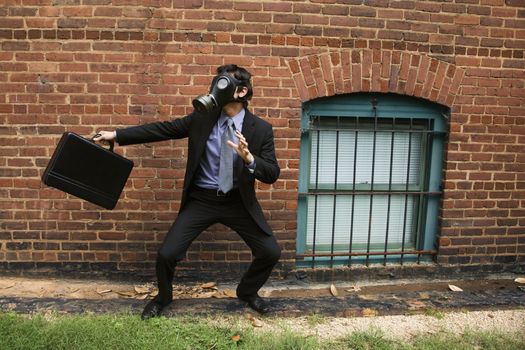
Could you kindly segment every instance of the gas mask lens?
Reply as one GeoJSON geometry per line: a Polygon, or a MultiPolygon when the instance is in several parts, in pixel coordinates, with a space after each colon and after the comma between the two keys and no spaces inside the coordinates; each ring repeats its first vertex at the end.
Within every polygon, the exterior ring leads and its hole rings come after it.
{"type": "Polygon", "coordinates": [[[209,94],[199,96],[192,101],[193,106],[197,112],[210,112],[216,108],[221,107],[230,102],[234,101],[234,93],[241,82],[228,74],[224,74],[217,76],[213,79],[210,89],[209,94]]]}
{"type": "Polygon", "coordinates": [[[223,90],[226,88],[227,88],[229,81],[224,77],[222,77],[218,79],[216,85],[218,89],[223,90]]]}

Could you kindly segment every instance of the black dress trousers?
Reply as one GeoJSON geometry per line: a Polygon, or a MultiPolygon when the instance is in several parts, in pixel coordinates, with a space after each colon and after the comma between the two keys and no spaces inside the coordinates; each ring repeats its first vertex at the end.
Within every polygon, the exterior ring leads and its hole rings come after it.
{"type": "Polygon", "coordinates": [[[168,305],[172,300],[173,293],[172,285],[176,264],[185,257],[186,251],[195,238],[204,230],[215,223],[222,223],[237,232],[250,248],[254,259],[242,278],[237,288],[237,295],[241,298],[246,299],[256,295],[257,291],[262,287],[269,277],[273,268],[279,259],[281,250],[274,236],[266,234],[254,221],[244,206],[238,190],[232,190],[227,196],[218,196],[215,190],[202,189],[193,185],[189,192],[189,198],[188,202],[181,211],[168,232],[162,245],[158,252],[156,264],[156,271],[158,282],[159,293],[155,300],[162,305],[168,305]]]}

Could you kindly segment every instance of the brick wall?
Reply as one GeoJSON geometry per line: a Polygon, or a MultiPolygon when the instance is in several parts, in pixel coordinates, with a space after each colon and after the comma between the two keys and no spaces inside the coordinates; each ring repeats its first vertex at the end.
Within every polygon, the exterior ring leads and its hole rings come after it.
{"type": "MultiPolygon", "coordinates": [[[[185,140],[116,148],[118,152],[134,160],[136,165],[115,211],[106,211],[41,184],[40,177],[62,132],[71,131],[88,136],[99,130],[167,119],[191,112],[191,98],[206,92],[216,66],[232,62],[246,67],[253,73],[254,95],[250,108],[274,125],[278,160],[282,170],[280,180],[271,186],[258,183],[258,197],[284,250],[282,270],[293,267],[295,240],[301,102],[321,96],[363,91],[393,92],[421,97],[451,107],[450,133],[446,149],[444,192],[438,262],[454,264],[521,263],[525,262],[525,5],[522,0],[405,1],[369,0],[266,1],[144,0],[3,0],[0,9],[0,263],[3,270],[137,271],[151,272],[157,249],[178,210],[186,156],[185,140]]],[[[250,260],[250,253],[234,233],[217,225],[203,233],[190,249],[184,268],[236,272],[250,260]]]]}

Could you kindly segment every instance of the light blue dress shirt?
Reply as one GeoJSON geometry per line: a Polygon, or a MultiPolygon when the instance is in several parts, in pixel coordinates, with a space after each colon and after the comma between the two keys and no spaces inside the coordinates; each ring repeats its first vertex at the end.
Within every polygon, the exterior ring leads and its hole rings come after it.
{"type": "MultiPolygon", "coordinates": [[[[216,124],[215,124],[208,138],[205,151],[200,162],[200,168],[195,177],[194,183],[197,187],[212,189],[218,189],[218,181],[220,160],[221,142],[221,138],[227,126],[226,120],[231,117],[222,112],[216,124]]],[[[232,117],[234,124],[234,130],[242,130],[245,113],[243,108],[238,114],[232,117]]],[[[230,152],[233,152],[233,161],[234,167],[237,163],[238,155],[232,147],[230,152]]],[[[237,188],[237,172],[233,171],[233,188],[237,188]]],[[[247,166],[252,174],[255,167],[255,161],[248,165],[247,166]]],[[[238,144],[238,139],[234,134],[232,142],[238,144]]]]}

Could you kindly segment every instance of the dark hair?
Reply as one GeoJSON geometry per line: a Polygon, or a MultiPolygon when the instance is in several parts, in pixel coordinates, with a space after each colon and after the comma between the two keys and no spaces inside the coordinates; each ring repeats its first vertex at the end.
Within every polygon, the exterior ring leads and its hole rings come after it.
{"type": "Polygon", "coordinates": [[[226,64],[228,65],[223,65],[217,68],[217,74],[221,74],[225,73],[232,74],[236,79],[240,81],[240,87],[247,87],[248,91],[246,95],[241,99],[246,104],[248,100],[252,98],[253,94],[253,90],[250,79],[252,74],[245,69],[235,64],[226,64]]]}

